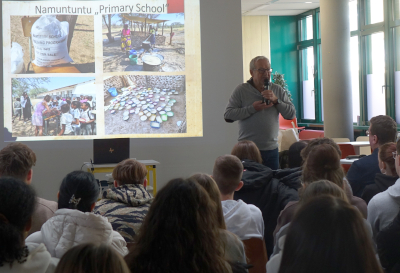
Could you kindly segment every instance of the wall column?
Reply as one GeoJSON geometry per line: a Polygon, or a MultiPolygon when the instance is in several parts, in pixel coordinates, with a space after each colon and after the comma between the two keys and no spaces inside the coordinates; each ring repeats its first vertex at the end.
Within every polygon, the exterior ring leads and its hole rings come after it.
{"type": "Polygon", "coordinates": [[[345,137],[354,140],[354,136],[352,116],[352,95],[350,65],[350,36],[349,13],[349,5],[348,0],[320,0],[321,38],[323,85],[324,126],[325,137],[345,137]]]}

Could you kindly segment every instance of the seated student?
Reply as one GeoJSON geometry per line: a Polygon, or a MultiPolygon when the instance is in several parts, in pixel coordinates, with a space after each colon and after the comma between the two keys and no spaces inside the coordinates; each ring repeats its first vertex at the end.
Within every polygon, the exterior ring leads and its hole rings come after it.
{"type": "Polygon", "coordinates": [[[297,189],[291,187],[280,180],[273,177],[273,171],[269,168],[262,164],[261,154],[255,143],[247,140],[241,140],[232,149],[231,154],[237,156],[241,161],[244,170],[242,175],[243,187],[234,193],[234,200],[242,200],[248,204],[253,204],[261,210],[264,224],[264,236],[268,255],[272,254],[274,243],[273,236],[273,232],[276,226],[277,220],[280,213],[289,202],[298,200],[298,194],[297,189]]]}
{"type": "Polygon", "coordinates": [[[380,167],[381,172],[375,175],[375,183],[370,185],[366,186],[361,197],[368,203],[375,195],[386,190],[395,183],[398,178],[396,171],[395,164],[395,160],[392,153],[396,152],[396,143],[391,142],[385,144],[380,147],[378,155],[379,169],[380,167]]]}
{"type": "MultiPolygon", "coordinates": [[[[371,239],[368,235],[363,219],[359,211],[347,202],[341,199],[328,195],[322,195],[313,198],[300,207],[288,229],[284,244],[283,254],[280,261],[273,266],[269,263],[268,273],[290,273],[294,272],[299,273],[319,272],[330,273],[383,273],[382,269],[379,264],[375,256],[371,239]]],[[[277,257],[274,256],[270,263],[276,262],[277,257]]]]}
{"type": "Polygon", "coordinates": [[[212,177],[216,182],[220,191],[225,222],[227,227],[227,230],[237,235],[242,241],[252,238],[264,239],[264,223],[260,209],[253,205],[247,204],[241,200],[233,200],[234,192],[240,190],[244,184],[241,180],[243,170],[243,166],[240,160],[236,156],[230,155],[225,155],[217,158],[214,165],[212,177]]]}
{"type": "MultiPolygon", "coordinates": [[[[32,183],[33,173],[32,168],[36,163],[36,155],[29,147],[21,143],[16,142],[8,144],[8,145],[0,151],[0,177],[7,176],[13,177],[23,181],[29,185],[32,183]]],[[[52,217],[57,209],[57,202],[47,200],[37,197],[36,199],[35,208],[33,213],[31,229],[29,231],[28,235],[32,233],[40,230],[42,226],[48,219],[52,217]]]]}
{"type": "Polygon", "coordinates": [[[153,200],[153,196],[146,190],[147,179],[146,181],[147,170],[145,165],[133,159],[127,159],[117,164],[112,173],[115,188],[109,189],[103,193],[103,199],[97,202],[93,212],[101,215],[107,217],[109,221],[112,225],[114,230],[120,233],[124,238],[127,243],[132,243],[149,209],[150,205],[153,200]]]}
{"type": "Polygon", "coordinates": [[[71,107],[67,104],[65,104],[61,106],[61,108],[62,114],[60,119],[61,129],[58,135],[58,136],[74,134],[74,131],[72,127],[73,117],[69,112],[70,108],[71,107]]]}
{"type": "Polygon", "coordinates": [[[91,114],[90,109],[90,104],[87,102],[83,102],[82,104],[81,102],[81,107],[82,111],[80,117],[81,126],[82,134],[85,135],[91,135],[93,131],[92,129],[92,125],[95,120],[94,121],[94,116],[91,114]]]}
{"type": "Polygon", "coordinates": [[[74,246],[82,243],[97,242],[103,242],[110,245],[119,253],[124,256],[128,253],[125,240],[119,233],[113,230],[111,225],[105,217],[92,213],[96,201],[99,195],[99,186],[92,174],[84,171],[73,171],[66,176],[62,181],[58,195],[58,209],[53,217],[43,224],[41,231],[31,234],[26,240],[26,242],[43,243],[45,244],[52,257],[61,258],[64,253],[74,246]]]}
{"type": "MultiPolygon", "coordinates": [[[[368,205],[368,221],[370,222],[374,235],[375,239],[378,232],[390,224],[399,212],[400,202],[400,179],[397,179],[394,185],[390,186],[386,191],[379,193],[373,197],[370,201],[368,205]]],[[[397,141],[396,148],[396,152],[394,153],[395,161],[395,168],[398,175],[400,174],[400,161],[399,157],[400,153],[400,141],[397,141]]]]}
{"type": "Polygon", "coordinates": [[[122,257],[115,252],[111,247],[105,244],[98,245],[92,243],[88,243],[75,246],[67,251],[60,260],[60,261],[54,273],[111,273],[130,273],[130,271],[122,257]]]}
{"type": "Polygon", "coordinates": [[[386,143],[395,141],[397,136],[397,124],[390,116],[382,115],[371,118],[369,128],[367,132],[371,148],[373,152],[372,154],[359,159],[352,164],[347,174],[347,178],[350,183],[354,195],[360,198],[363,191],[366,186],[374,183],[375,175],[380,172],[378,161],[378,156],[379,148],[386,143]]]}
{"type": "Polygon", "coordinates": [[[125,259],[132,273],[148,273],[171,272],[177,273],[198,272],[228,273],[232,270],[224,258],[223,242],[219,234],[215,211],[209,196],[203,188],[191,179],[173,179],[166,184],[157,194],[141,227],[135,243],[125,259]]]}
{"type": "Polygon", "coordinates": [[[79,101],[73,101],[71,104],[70,113],[72,116],[74,120],[71,124],[75,135],[80,135],[80,121],[79,121],[81,113],[80,110],[81,110],[81,106],[79,101]]]}
{"type": "Polygon", "coordinates": [[[32,188],[23,182],[11,177],[2,177],[0,180],[0,272],[10,272],[53,273],[58,263],[58,259],[52,257],[43,244],[25,243],[24,241],[31,226],[36,199],[35,194],[32,188]]]}
{"type": "Polygon", "coordinates": [[[290,168],[294,168],[301,167],[303,164],[303,160],[301,156],[301,151],[306,147],[308,143],[305,141],[299,141],[294,143],[289,147],[288,158],[288,167],[290,168]]]}
{"type": "MultiPolygon", "coordinates": [[[[341,166],[339,155],[334,147],[329,144],[321,144],[315,146],[309,153],[303,167],[302,180],[303,188],[314,182],[323,179],[329,180],[345,190],[344,172],[341,166]]],[[[281,227],[292,221],[296,210],[299,204],[297,200],[289,203],[280,214],[277,223],[274,233],[274,235],[279,231],[281,227]]],[[[366,219],[367,213],[365,209],[366,205],[363,200],[365,206],[356,206],[366,219]]],[[[353,204],[350,199],[354,198],[351,194],[350,196],[345,192],[351,204],[353,204]]]]}
{"type": "MultiPolygon", "coordinates": [[[[233,262],[236,262],[244,264],[246,263],[246,256],[243,244],[236,235],[226,230],[226,226],[223,214],[222,206],[221,202],[220,193],[218,187],[216,183],[212,178],[212,177],[206,174],[199,174],[191,175],[190,179],[194,180],[201,186],[205,189],[209,196],[212,202],[215,207],[216,211],[215,211],[217,223],[216,223],[220,231],[220,235],[224,242],[225,252],[224,250],[226,260],[233,262]]],[[[250,261],[251,265],[255,262],[250,261]]]]}
{"type": "Polygon", "coordinates": [[[395,273],[400,272],[400,211],[394,219],[393,222],[379,232],[376,237],[377,249],[379,255],[380,261],[382,265],[388,273],[395,273]]]}

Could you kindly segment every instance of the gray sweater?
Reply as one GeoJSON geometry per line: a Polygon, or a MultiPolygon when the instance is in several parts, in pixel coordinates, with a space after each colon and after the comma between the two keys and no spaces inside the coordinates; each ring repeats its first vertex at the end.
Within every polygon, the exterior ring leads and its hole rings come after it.
{"type": "Polygon", "coordinates": [[[280,112],[285,119],[293,119],[296,113],[294,105],[290,101],[286,92],[279,86],[273,83],[270,83],[270,88],[281,101],[281,103],[272,107],[257,112],[252,104],[256,101],[262,100],[262,96],[260,92],[248,82],[246,83],[240,84],[233,92],[230,98],[224,114],[224,119],[234,121],[239,120],[239,135],[238,140],[250,140],[254,142],[260,150],[272,150],[278,147],[277,139],[279,130],[279,114],[280,112]]]}

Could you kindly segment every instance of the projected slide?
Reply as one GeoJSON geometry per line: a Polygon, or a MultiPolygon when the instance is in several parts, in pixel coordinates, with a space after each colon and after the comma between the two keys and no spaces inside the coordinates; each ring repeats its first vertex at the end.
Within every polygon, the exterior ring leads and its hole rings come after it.
{"type": "Polygon", "coordinates": [[[128,1],[117,0],[113,1],[2,1],[3,55],[3,85],[5,141],[21,141],[108,138],[134,138],[195,137],[202,136],[201,56],[199,0],[144,0],[128,1]]]}

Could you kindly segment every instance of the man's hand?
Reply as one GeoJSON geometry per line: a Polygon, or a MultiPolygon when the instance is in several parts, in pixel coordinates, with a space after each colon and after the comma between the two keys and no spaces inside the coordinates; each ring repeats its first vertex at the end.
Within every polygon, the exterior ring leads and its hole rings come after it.
{"type": "Polygon", "coordinates": [[[256,101],[252,104],[254,108],[257,112],[267,108],[273,107],[274,106],[271,102],[268,106],[267,104],[262,102],[263,101],[256,101]]]}
{"type": "Polygon", "coordinates": [[[278,99],[275,95],[272,90],[264,90],[261,94],[266,100],[270,100],[272,102],[270,103],[275,103],[278,99]]]}

